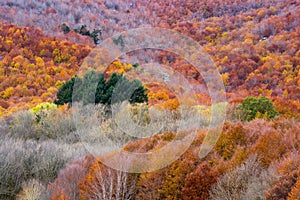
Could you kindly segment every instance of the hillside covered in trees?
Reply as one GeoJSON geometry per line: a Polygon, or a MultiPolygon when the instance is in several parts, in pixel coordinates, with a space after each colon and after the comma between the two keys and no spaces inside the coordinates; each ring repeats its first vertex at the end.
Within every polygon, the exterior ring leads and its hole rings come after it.
{"type": "MultiPolygon", "coordinates": [[[[186,200],[217,199],[235,199],[300,200],[300,2],[295,0],[254,1],[250,0],[187,0],[139,0],[123,1],[119,0],[29,1],[4,0],[0,4],[0,199],[68,200],[109,199],[182,199],[186,200]],[[191,38],[203,47],[214,63],[224,84],[227,101],[215,102],[209,91],[210,86],[200,72],[184,57],[163,49],[139,49],[119,56],[101,71],[93,66],[94,50],[112,37],[112,43],[125,47],[122,37],[113,38],[116,33],[142,27],[157,27],[175,31],[191,38]],[[157,170],[132,173],[111,168],[102,160],[106,158],[115,159],[114,153],[118,148],[132,155],[149,155],[171,147],[152,167],[159,166],[179,150],[173,145],[188,140],[192,135],[194,141],[172,163],[157,170]],[[198,157],[202,146],[213,129],[214,116],[225,117],[221,110],[226,106],[226,117],[215,144],[205,157],[198,157]],[[188,82],[174,82],[179,88],[168,88],[167,83],[179,73],[188,82]],[[195,92],[196,104],[184,90],[187,84],[195,92]],[[167,67],[148,72],[142,70],[153,64],[167,67]],[[99,154],[97,148],[103,144],[108,152],[99,154]],[[153,73],[162,74],[162,82],[156,81],[153,73]],[[117,94],[113,90],[119,87],[125,89],[117,94]],[[178,91],[185,94],[181,97],[177,96],[178,91]],[[137,90],[127,95],[132,88],[137,90]]],[[[134,168],[143,168],[138,162],[127,158],[126,163],[134,168]]]]}

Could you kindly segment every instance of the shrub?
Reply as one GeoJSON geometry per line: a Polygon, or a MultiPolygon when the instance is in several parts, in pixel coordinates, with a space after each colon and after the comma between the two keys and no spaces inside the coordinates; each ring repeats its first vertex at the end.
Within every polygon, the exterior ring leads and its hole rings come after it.
{"type": "Polygon", "coordinates": [[[41,103],[31,109],[35,115],[37,121],[40,121],[42,115],[45,115],[48,111],[57,109],[57,105],[53,103],[45,102],[43,103],[41,103]]]}
{"type": "Polygon", "coordinates": [[[19,200],[44,200],[49,199],[46,189],[40,182],[34,179],[32,179],[27,182],[22,184],[22,189],[20,193],[18,194],[16,199],[19,200]]]}
{"type": "Polygon", "coordinates": [[[32,108],[32,111],[36,114],[41,111],[46,110],[53,110],[57,108],[57,105],[52,103],[46,102],[44,103],[38,104],[38,105],[32,108]]]}

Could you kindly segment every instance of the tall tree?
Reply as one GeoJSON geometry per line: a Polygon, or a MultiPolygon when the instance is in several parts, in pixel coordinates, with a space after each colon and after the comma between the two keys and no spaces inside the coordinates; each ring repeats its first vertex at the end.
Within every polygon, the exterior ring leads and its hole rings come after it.
{"type": "Polygon", "coordinates": [[[104,77],[102,73],[97,73],[94,71],[90,71],[85,74],[83,78],[77,78],[79,77],[72,78],[64,83],[57,93],[57,97],[54,103],[58,105],[62,105],[66,103],[70,103],[73,101],[82,101],[83,104],[96,103],[108,104],[108,105],[128,100],[131,104],[138,103],[148,102],[148,97],[146,93],[146,89],[139,80],[135,79],[136,80],[131,81],[121,74],[113,73],[109,79],[106,84],[104,77]],[[72,92],[76,90],[76,92],[72,92]]]}
{"type": "Polygon", "coordinates": [[[75,82],[75,78],[71,78],[71,79],[65,82],[62,86],[57,93],[57,97],[54,101],[55,104],[59,105],[63,105],[63,104],[72,102],[72,97],[74,84],[75,82]]]}

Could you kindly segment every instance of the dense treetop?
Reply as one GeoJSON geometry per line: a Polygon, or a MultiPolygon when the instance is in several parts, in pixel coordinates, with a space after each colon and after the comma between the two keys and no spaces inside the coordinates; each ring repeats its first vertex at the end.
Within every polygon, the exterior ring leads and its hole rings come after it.
{"type": "MultiPolygon", "coordinates": [[[[22,2],[2,1],[0,7],[6,11],[1,13],[1,20],[8,22],[13,22],[22,25],[31,25],[42,29],[37,29],[30,27],[21,28],[15,25],[1,24],[1,63],[2,67],[0,71],[1,111],[8,108],[14,110],[13,105],[22,102],[31,102],[52,101],[62,81],[67,80],[75,74],[78,67],[91,48],[85,45],[79,45],[58,38],[65,38],[82,43],[93,45],[93,41],[87,36],[82,36],[71,31],[65,35],[61,30],[61,26],[64,22],[71,30],[79,30],[86,25],[90,31],[95,30],[101,31],[101,36],[105,39],[116,31],[121,31],[147,24],[174,29],[188,35],[200,43],[210,55],[221,73],[229,99],[240,97],[244,98],[249,95],[262,96],[273,98],[277,97],[297,103],[300,97],[300,68],[299,51],[300,47],[299,10],[300,6],[298,1],[266,1],[254,2],[249,0],[242,3],[234,1],[165,1],[155,0],[149,5],[142,0],[129,2],[123,1],[82,1],[78,0],[71,3],[58,1],[45,3],[37,1],[22,2]],[[43,20],[43,15],[36,14],[45,12],[52,20],[43,20]],[[41,30],[45,33],[59,37],[49,37],[42,34],[41,30]],[[27,17],[25,21],[23,15],[24,11],[27,17]],[[68,11],[71,6],[73,8],[72,12],[68,11]],[[87,14],[83,15],[84,10],[87,14]],[[65,17],[67,13],[69,17],[65,17]]],[[[194,81],[193,83],[203,83],[201,76],[194,67],[177,57],[162,51],[154,60],[170,66],[194,81]]],[[[155,103],[160,99],[172,99],[173,94],[165,90],[158,95],[155,88],[149,91],[155,103]]],[[[200,94],[201,101],[209,101],[209,99],[200,94]]],[[[145,54],[145,60],[151,60],[151,55],[145,54]]],[[[123,69],[118,66],[110,69],[123,69]]]]}
{"type": "MultiPolygon", "coordinates": [[[[51,1],[1,0],[0,5],[0,116],[5,115],[0,121],[0,199],[51,199],[55,200],[86,199],[197,199],[280,199],[297,200],[300,194],[300,71],[300,0],[274,0],[270,1],[244,0],[96,0],[51,1]],[[151,173],[129,174],[106,167],[91,155],[87,155],[86,145],[92,146],[99,142],[99,136],[120,142],[124,150],[135,153],[154,152],[173,141],[176,135],[185,138],[191,127],[176,133],[178,121],[185,113],[178,110],[179,100],[170,88],[153,80],[151,73],[138,77],[141,82],[132,78],[137,76],[136,70],[143,69],[143,63],[156,62],[168,66],[184,75],[196,92],[196,96],[202,105],[188,107],[188,111],[196,109],[194,114],[201,119],[200,124],[204,126],[209,122],[211,110],[207,87],[198,71],[182,57],[162,50],[138,50],[121,56],[107,66],[104,71],[90,71],[84,75],[77,73],[84,60],[100,42],[118,32],[144,26],[152,26],[172,29],[191,37],[202,45],[216,65],[224,82],[228,99],[226,120],[218,140],[209,154],[200,160],[198,153],[207,130],[198,130],[194,142],[180,158],[167,167],[151,173]],[[168,124],[150,137],[140,138],[128,136],[121,125],[132,127],[126,120],[131,120],[139,124],[150,126],[150,112],[159,125],[168,124]],[[110,104],[113,91],[118,84],[127,88],[139,88],[131,97],[126,89],[116,94],[122,100],[126,96],[132,104],[124,108],[112,119],[105,104],[110,104]],[[82,111],[60,105],[72,102],[72,100],[83,100],[82,111]],[[72,96],[76,80],[77,96],[72,96]],[[148,104],[133,104],[133,103],[150,100],[148,104]],[[116,119],[122,119],[123,124],[118,124],[116,119]]],[[[120,36],[113,41],[124,46],[124,42],[120,36]]],[[[94,66],[85,66],[87,71],[94,66]]],[[[179,122],[190,122],[184,119],[179,122]]]]}
{"type": "Polygon", "coordinates": [[[126,100],[132,104],[137,103],[141,103],[148,102],[148,97],[145,89],[142,84],[139,80],[135,79],[131,81],[125,76],[121,74],[113,73],[106,82],[103,73],[98,73],[94,71],[88,71],[82,78],[76,77],[69,80],[62,84],[57,93],[57,97],[54,102],[54,103],[58,105],[71,104],[74,102],[81,102],[85,105],[86,104],[93,103],[97,104],[99,103],[109,105],[122,102],[126,100]]]}

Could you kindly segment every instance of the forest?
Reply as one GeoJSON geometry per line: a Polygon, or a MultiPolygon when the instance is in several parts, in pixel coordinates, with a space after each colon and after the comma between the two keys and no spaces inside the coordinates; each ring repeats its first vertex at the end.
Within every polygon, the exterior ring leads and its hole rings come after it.
{"type": "MultiPolygon", "coordinates": [[[[0,4],[0,200],[140,200],[144,199],[213,200],[255,200],[259,199],[274,200],[300,200],[300,2],[296,0],[222,0],[98,0],[46,1],[2,0],[0,4]],[[140,48],[114,57],[115,53],[130,49],[126,35],[131,30],[147,30],[151,27],[174,31],[198,43],[209,58],[202,69],[209,71],[208,67],[215,67],[218,74],[215,78],[208,77],[186,57],[164,49],[140,48]],[[106,45],[107,51],[98,50],[104,44],[111,44],[116,50],[106,45]],[[224,86],[218,89],[216,81],[218,77],[224,86]],[[114,61],[108,62],[112,56],[114,61]]],[[[181,49],[187,53],[194,47],[186,46],[181,49]]],[[[137,36],[134,45],[144,44],[137,36]]],[[[166,38],[156,35],[155,42],[166,38]]]]}

